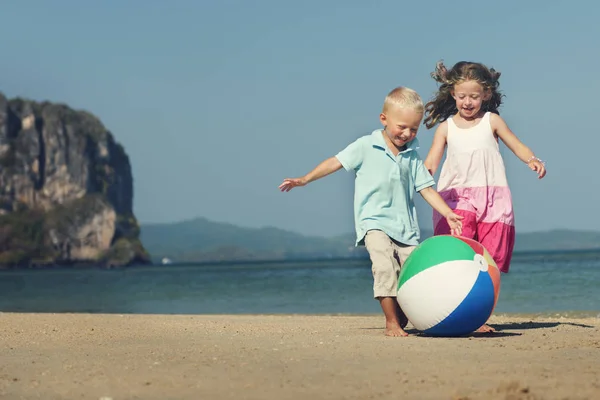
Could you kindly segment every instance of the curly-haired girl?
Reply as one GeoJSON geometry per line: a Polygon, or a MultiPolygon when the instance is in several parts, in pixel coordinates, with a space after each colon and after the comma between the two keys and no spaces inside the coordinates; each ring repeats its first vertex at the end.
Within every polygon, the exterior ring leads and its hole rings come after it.
{"type": "MultiPolygon", "coordinates": [[[[462,235],[479,241],[490,252],[501,272],[508,273],[515,239],[514,217],[510,190],[507,182],[504,164],[499,150],[498,137],[521,160],[542,179],[546,173],[545,164],[525,145],[515,135],[499,115],[498,109],[502,102],[502,96],[498,89],[500,73],[480,63],[460,61],[449,70],[440,61],[431,75],[440,85],[433,99],[425,105],[425,126],[430,128],[438,124],[430,150],[424,164],[434,176],[447,146],[447,157],[441,169],[437,190],[454,212],[464,217],[462,235]]],[[[444,218],[434,211],[434,235],[449,234],[450,230],[444,218]]]]}

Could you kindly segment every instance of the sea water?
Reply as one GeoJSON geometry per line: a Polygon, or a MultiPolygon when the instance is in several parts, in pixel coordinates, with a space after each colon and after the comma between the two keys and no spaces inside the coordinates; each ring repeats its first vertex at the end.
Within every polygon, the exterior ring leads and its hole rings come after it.
{"type": "MultiPolygon", "coordinates": [[[[379,303],[372,297],[372,278],[369,259],[352,260],[203,265],[173,265],[106,270],[98,268],[69,269],[10,270],[0,272],[0,312],[108,313],[179,314],[367,314],[380,313],[379,303]]],[[[545,257],[541,252],[537,257],[515,258],[509,274],[502,274],[500,295],[495,314],[517,314],[565,316],[600,316],[600,257],[582,257],[577,254],[545,257]]]]}

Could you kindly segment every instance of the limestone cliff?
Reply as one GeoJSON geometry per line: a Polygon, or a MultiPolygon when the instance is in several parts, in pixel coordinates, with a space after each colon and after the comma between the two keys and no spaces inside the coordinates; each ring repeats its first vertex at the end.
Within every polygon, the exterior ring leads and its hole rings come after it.
{"type": "Polygon", "coordinates": [[[8,100],[0,92],[0,267],[78,264],[97,264],[107,266],[120,266],[149,262],[149,256],[139,240],[139,226],[132,211],[133,181],[129,159],[124,150],[96,117],[84,111],[76,111],[65,105],[46,102],[41,103],[19,99],[8,100]]]}

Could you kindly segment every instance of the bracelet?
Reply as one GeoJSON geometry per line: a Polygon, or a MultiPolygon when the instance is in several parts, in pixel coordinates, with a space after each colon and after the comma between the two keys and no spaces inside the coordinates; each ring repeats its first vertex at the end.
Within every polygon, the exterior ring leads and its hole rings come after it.
{"type": "Polygon", "coordinates": [[[539,158],[534,155],[535,156],[530,157],[526,162],[526,164],[528,164],[532,161],[534,160],[538,161],[543,165],[545,166],[545,162],[539,158]]]}

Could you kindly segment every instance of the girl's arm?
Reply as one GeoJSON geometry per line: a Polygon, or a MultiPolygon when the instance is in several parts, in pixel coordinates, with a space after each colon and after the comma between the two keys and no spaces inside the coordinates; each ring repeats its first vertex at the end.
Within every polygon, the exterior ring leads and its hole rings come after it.
{"type": "Polygon", "coordinates": [[[498,115],[492,112],[490,120],[491,126],[494,132],[505,144],[521,161],[525,163],[534,171],[538,173],[540,179],[544,177],[546,173],[545,164],[543,161],[536,157],[532,150],[519,140],[517,136],[512,132],[504,120],[498,115]]]}
{"type": "Polygon", "coordinates": [[[424,164],[426,168],[432,176],[435,174],[443,156],[446,145],[447,131],[448,133],[447,122],[445,121],[439,125],[434,134],[434,138],[431,147],[425,160],[424,164]]]}

